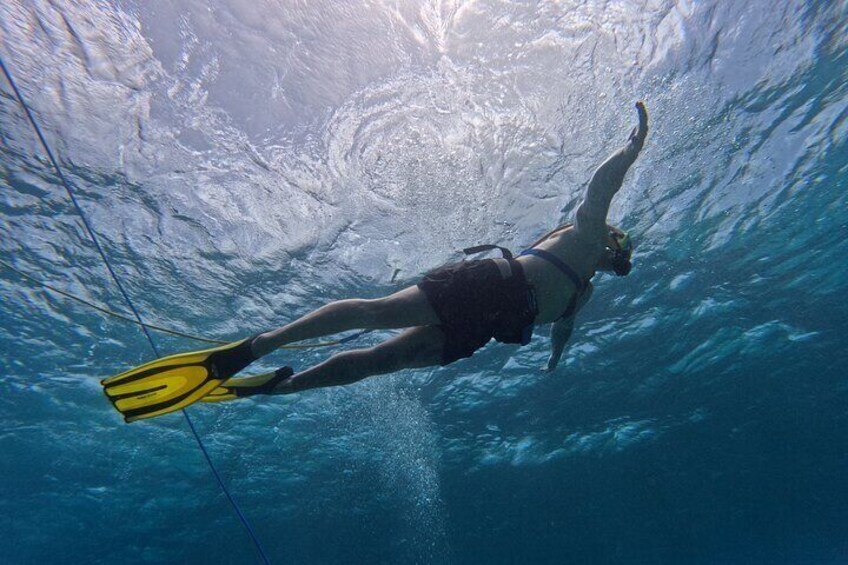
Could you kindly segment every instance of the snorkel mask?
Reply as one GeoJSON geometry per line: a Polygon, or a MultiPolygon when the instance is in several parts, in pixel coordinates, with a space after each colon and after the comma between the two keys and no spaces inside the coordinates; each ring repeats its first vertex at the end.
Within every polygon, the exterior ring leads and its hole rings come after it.
{"type": "Polygon", "coordinates": [[[607,251],[614,271],[617,276],[625,276],[629,274],[632,268],[631,260],[633,249],[632,241],[628,233],[613,226],[608,226],[607,251]]]}

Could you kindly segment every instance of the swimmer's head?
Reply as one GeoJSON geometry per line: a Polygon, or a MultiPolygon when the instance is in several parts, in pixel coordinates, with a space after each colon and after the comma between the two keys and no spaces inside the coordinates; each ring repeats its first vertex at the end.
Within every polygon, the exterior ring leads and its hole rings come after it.
{"type": "Polygon", "coordinates": [[[629,274],[632,268],[631,260],[633,249],[632,241],[628,233],[613,226],[608,226],[608,234],[605,253],[600,266],[600,270],[611,270],[618,276],[625,276],[629,274]]]}

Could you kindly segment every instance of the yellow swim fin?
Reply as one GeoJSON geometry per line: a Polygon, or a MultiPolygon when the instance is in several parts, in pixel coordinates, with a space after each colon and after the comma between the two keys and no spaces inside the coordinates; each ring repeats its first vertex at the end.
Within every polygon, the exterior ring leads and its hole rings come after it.
{"type": "Polygon", "coordinates": [[[273,372],[248,377],[231,379],[222,384],[200,399],[203,402],[218,402],[227,401],[254,395],[271,394],[273,390],[279,383],[292,375],[293,371],[291,367],[283,367],[273,372]]]}
{"type": "Polygon", "coordinates": [[[173,355],[155,360],[101,381],[106,395],[128,423],[177,411],[199,400],[250,364],[255,359],[251,350],[252,337],[215,348],[173,355]]]}

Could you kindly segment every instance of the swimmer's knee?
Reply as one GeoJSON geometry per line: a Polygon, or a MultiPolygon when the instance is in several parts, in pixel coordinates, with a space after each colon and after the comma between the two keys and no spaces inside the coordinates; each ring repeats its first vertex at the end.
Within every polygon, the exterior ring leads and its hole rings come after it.
{"type": "Polygon", "coordinates": [[[396,348],[380,344],[373,347],[346,351],[333,355],[327,362],[333,371],[342,371],[358,375],[357,380],[369,375],[385,374],[399,370],[405,367],[402,354],[396,348]]]}

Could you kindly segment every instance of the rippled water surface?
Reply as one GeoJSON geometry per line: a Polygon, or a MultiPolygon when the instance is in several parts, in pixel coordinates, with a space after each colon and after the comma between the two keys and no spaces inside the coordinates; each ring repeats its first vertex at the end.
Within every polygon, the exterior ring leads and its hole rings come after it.
{"type": "MultiPolygon", "coordinates": [[[[405,1],[8,1],[0,3],[0,51],[122,282],[145,321],[224,340],[280,325],[332,299],[380,296],[414,283],[427,268],[459,258],[458,249],[489,241],[517,248],[572,214],[594,167],[624,141],[635,121],[634,100],[645,99],[653,121],[647,144],[609,214],[636,238],[635,271],[626,280],[602,276],[557,373],[541,374],[549,342],[544,328],[525,349],[495,344],[445,369],[411,371],[293,397],[193,407],[189,411],[219,473],[272,563],[844,563],[848,558],[848,349],[848,181],[848,2],[839,1],[405,1]]],[[[138,328],[47,290],[17,272],[121,313],[129,312],[5,77],[0,78],[0,260],[0,294],[0,561],[7,563],[256,563],[262,558],[217,484],[182,415],[126,426],[103,397],[98,380],[154,355],[138,328]]],[[[277,353],[264,368],[286,363],[302,368],[327,356],[328,350],[277,353]]],[[[189,339],[154,335],[162,353],[202,347],[189,339]]],[[[372,334],[353,345],[367,345],[387,336],[372,334]]]]}

